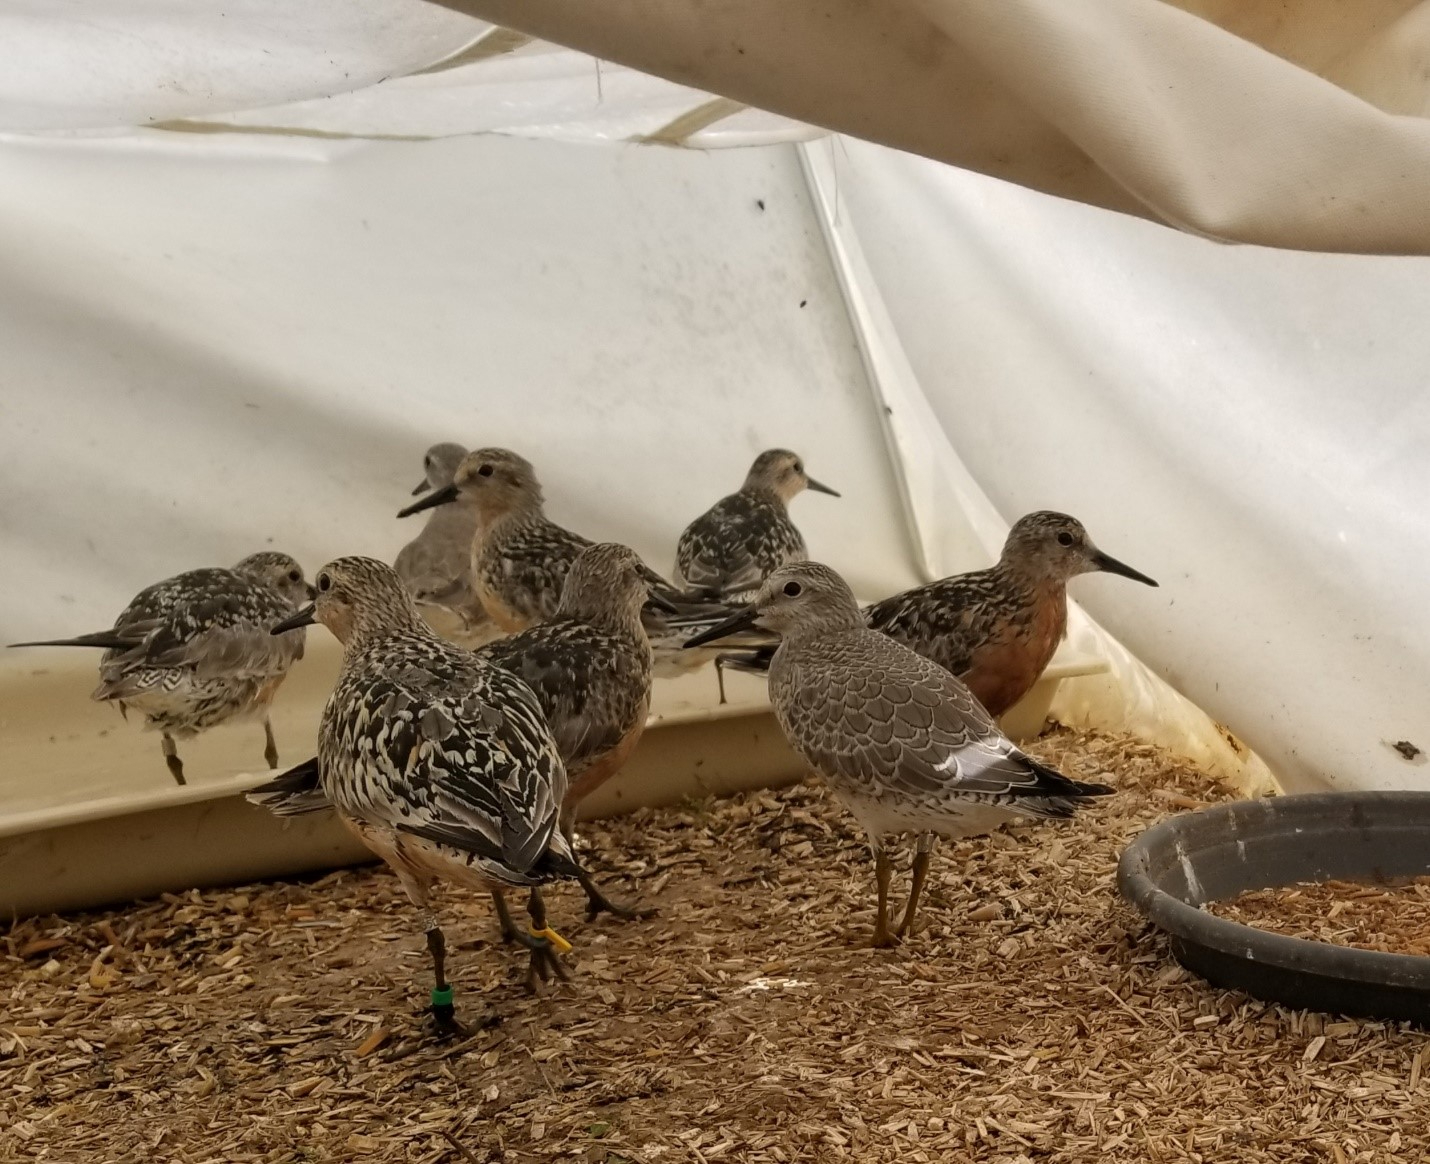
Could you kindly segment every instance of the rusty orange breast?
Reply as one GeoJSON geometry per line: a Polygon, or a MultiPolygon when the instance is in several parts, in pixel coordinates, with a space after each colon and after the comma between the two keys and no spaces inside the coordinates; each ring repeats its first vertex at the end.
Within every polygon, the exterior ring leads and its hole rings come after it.
{"type": "Polygon", "coordinates": [[[1066,631],[1066,591],[1062,585],[1047,585],[1034,590],[1031,603],[1000,621],[996,631],[973,651],[973,665],[960,677],[993,717],[999,717],[1019,701],[1034,685],[1049,663],[1066,631]]]}

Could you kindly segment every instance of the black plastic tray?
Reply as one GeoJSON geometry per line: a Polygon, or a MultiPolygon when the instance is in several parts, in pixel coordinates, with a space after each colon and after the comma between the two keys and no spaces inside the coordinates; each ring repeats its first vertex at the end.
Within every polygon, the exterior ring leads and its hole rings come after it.
{"type": "Polygon", "coordinates": [[[1245,891],[1327,880],[1378,882],[1430,874],[1430,792],[1391,792],[1295,795],[1230,803],[1170,818],[1142,833],[1123,853],[1117,872],[1121,894],[1170,937],[1173,954],[1182,965],[1217,985],[1239,989],[1257,998],[1320,1011],[1430,1024],[1430,957],[1376,952],[1272,934],[1217,917],[1198,908],[1203,903],[1231,899],[1245,891]]]}

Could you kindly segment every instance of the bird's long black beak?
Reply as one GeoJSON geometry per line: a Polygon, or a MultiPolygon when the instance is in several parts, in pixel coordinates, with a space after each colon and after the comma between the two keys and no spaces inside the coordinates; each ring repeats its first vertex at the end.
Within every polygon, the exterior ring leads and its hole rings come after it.
{"type": "Polygon", "coordinates": [[[309,603],[290,617],[276,624],[270,628],[270,634],[276,636],[292,630],[312,625],[316,622],[315,613],[315,603],[309,603]]]}
{"type": "Polygon", "coordinates": [[[424,478],[418,485],[411,490],[411,495],[418,496],[426,492],[432,487],[430,482],[424,478]]]}
{"type": "Polygon", "coordinates": [[[806,484],[808,489],[836,497],[842,496],[837,491],[811,478],[806,477],[806,484]]]}
{"type": "Polygon", "coordinates": [[[651,589],[648,593],[647,604],[668,615],[678,615],[681,609],[668,599],[651,589]]]}
{"type": "Polygon", "coordinates": [[[758,611],[751,606],[734,614],[712,627],[694,636],[683,644],[683,649],[694,648],[724,638],[753,626],[758,618],[758,611]]]}
{"type": "Polygon", "coordinates": [[[409,516],[420,511],[456,501],[459,495],[459,488],[454,484],[450,484],[428,494],[420,500],[409,505],[398,511],[397,517],[401,518],[409,516]]]}
{"type": "Polygon", "coordinates": [[[1091,561],[1095,569],[1125,577],[1153,587],[1158,587],[1158,583],[1148,576],[1128,566],[1098,549],[1091,555],[1091,561]]]}

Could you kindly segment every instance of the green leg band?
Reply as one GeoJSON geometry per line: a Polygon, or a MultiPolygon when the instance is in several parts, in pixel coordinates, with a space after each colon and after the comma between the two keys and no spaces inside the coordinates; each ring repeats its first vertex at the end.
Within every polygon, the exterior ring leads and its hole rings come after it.
{"type": "Polygon", "coordinates": [[[449,1008],[453,1007],[454,993],[454,988],[450,984],[441,988],[435,989],[431,992],[431,1000],[433,1008],[449,1008]]]}

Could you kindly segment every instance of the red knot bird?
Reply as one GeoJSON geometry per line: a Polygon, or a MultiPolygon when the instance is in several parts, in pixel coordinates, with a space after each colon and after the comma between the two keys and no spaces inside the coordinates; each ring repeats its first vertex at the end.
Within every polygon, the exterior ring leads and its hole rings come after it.
{"type": "MultiPolygon", "coordinates": [[[[593,542],[552,522],[545,516],[543,492],[531,463],[507,449],[485,448],[468,453],[459,464],[451,484],[435,490],[398,512],[400,518],[434,507],[458,503],[475,511],[477,531],[470,550],[473,582],[477,596],[490,617],[504,632],[516,632],[555,616],[566,575],[574,559],[593,542]]],[[[642,565],[644,574],[656,593],[670,596],[671,585],[642,565]]]]}
{"type": "Polygon", "coordinates": [[[1113,791],[1105,786],[1074,781],[1034,760],[1009,741],[963,683],[937,664],[865,625],[855,598],[843,579],[825,565],[807,562],[783,566],[768,577],[751,606],[692,641],[700,644],[755,623],[781,636],[770,664],[770,696],[776,717],[791,745],[846,805],[869,836],[875,859],[878,906],[873,945],[889,946],[912,931],[936,836],[959,838],[986,832],[1014,818],[1068,818],[1085,799],[1113,791]],[[887,907],[891,860],[884,838],[909,833],[918,836],[908,903],[898,930],[890,930],[887,907]]]}
{"type": "MultiPolygon", "coordinates": [[[[1157,582],[1096,548],[1077,519],[1051,510],[1026,515],[1012,526],[998,562],[992,568],[956,575],[899,593],[868,608],[864,613],[867,625],[894,638],[959,677],[993,716],[1002,716],[1030,690],[1045,670],[1067,630],[1067,582],[1077,575],[1098,571],[1117,574],[1156,588],[1157,582]]],[[[717,662],[732,669],[756,673],[768,671],[773,646],[721,654],[717,662]]]]}
{"type": "Polygon", "coordinates": [[[770,449],[758,455],[739,490],[720,500],[685,529],[678,541],[674,579],[677,585],[726,603],[744,605],[754,596],[765,577],[778,566],[808,558],[805,540],[788,515],[789,502],[806,488],[837,497],[838,492],[808,476],[801,457],[785,449],[770,449]]]}
{"type": "Polygon", "coordinates": [[[1011,528],[998,562],[992,568],[954,576],[901,593],[871,606],[865,613],[866,623],[957,675],[994,717],[1003,715],[1031,689],[1047,666],[1067,630],[1067,582],[1077,575],[1098,571],[1115,574],[1155,587],[1157,582],[1096,548],[1079,520],[1062,513],[1041,510],[1020,518],[1011,528]]]}
{"type": "MultiPolygon", "coordinates": [[[[560,602],[551,619],[479,648],[476,654],[517,674],[534,691],[554,735],[568,775],[568,786],[561,812],[561,830],[574,849],[574,824],[578,805],[622,767],[644,731],[649,713],[653,657],[641,619],[641,609],[650,592],[640,558],[626,546],[605,542],[581,551],[566,576],[560,602]]],[[[605,911],[624,917],[649,916],[612,903],[583,871],[578,876],[588,898],[588,918],[605,911]]],[[[511,924],[499,894],[496,899],[504,936],[510,940],[511,924]]]]}
{"type": "Polygon", "coordinates": [[[277,767],[278,755],[269,715],[272,700],[294,662],[303,656],[304,634],[294,633],[276,639],[267,632],[273,623],[293,613],[312,595],[299,564],[285,553],[259,552],[230,567],[190,570],[145,588],[122,611],[111,629],[72,638],[16,643],[14,647],[75,646],[104,649],[100,664],[101,681],[91,698],[115,704],[125,717],[131,709],[143,715],[146,729],[161,731],[162,752],[169,772],[179,785],[187,783],[175,740],[190,738],[219,724],[261,717],[265,731],[265,759],[271,768],[277,767]]]}
{"type": "MultiPolygon", "coordinates": [[[[443,505],[432,510],[422,531],[399,551],[392,565],[415,599],[420,612],[437,631],[469,647],[490,637],[495,630],[473,588],[471,569],[471,550],[478,522],[476,511],[469,506],[443,505]]],[[[467,449],[451,442],[432,445],[423,457],[424,478],[412,492],[414,496],[449,486],[467,449]]]]}
{"type": "MultiPolygon", "coordinates": [[[[534,693],[516,675],[442,639],[422,621],[410,596],[392,568],[367,557],[343,557],[327,564],[316,576],[316,601],[271,629],[275,635],[318,620],[344,645],[339,679],[324,708],[319,729],[318,774],[322,795],[363,843],[390,866],[421,915],[435,976],[431,1010],[440,1027],[456,1029],[452,988],[445,971],[445,939],[430,901],[430,886],[440,877],[487,893],[511,887],[529,889],[530,932],[513,934],[532,953],[527,985],[565,972],[555,954],[568,946],[547,924],[539,886],[578,874],[575,861],[558,823],[567,780],[559,752],[534,693]]],[[[261,804],[275,792],[271,784],[249,794],[261,804]]],[[[286,815],[282,797],[267,804],[286,815]]],[[[292,812],[312,806],[299,800],[292,812]]]]}
{"type": "MultiPolygon", "coordinates": [[[[544,513],[544,496],[532,464],[516,453],[500,448],[484,448],[469,453],[458,467],[452,485],[436,490],[399,512],[399,518],[429,508],[457,503],[475,509],[479,526],[472,545],[472,573],[475,592],[494,624],[511,634],[555,617],[570,564],[593,542],[549,520],[544,513]]],[[[643,563],[640,572],[651,590],[643,614],[655,656],[657,674],[676,673],[700,662],[699,657],[680,651],[690,632],[672,626],[667,619],[676,614],[708,624],[729,612],[721,606],[683,594],[643,563]]]]}

